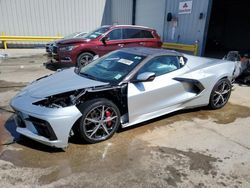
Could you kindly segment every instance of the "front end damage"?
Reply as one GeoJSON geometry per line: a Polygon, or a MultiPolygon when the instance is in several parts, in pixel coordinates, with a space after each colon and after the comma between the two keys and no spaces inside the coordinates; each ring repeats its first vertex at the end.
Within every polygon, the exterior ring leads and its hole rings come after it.
{"type": "Polygon", "coordinates": [[[104,98],[110,100],[117,105],[121,114],[121,123],[128,123],[127,92],[127,85],[125,84],[121,86],[109,86],[109,85],[80,89],[50,96],[42,99],[38,99],[27,94],[28,93],[19,95],[12,99],[11,104],[16,113],[14,118],[17,126],[17,132],[23,135],[46,145],[59,148],[67,148],[69,136],[73,135],[73,125],[78,126],[80,125],[76,124],[82,115],[82,106],[86,101],[97,98],[104,98]]]}

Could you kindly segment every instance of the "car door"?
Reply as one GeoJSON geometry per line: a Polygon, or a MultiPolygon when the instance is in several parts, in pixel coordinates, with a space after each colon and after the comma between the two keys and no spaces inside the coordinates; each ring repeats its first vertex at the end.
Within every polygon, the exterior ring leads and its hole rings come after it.
{"type": "Polygon", "coordinates": [[[103,42],[98,48],[100,55],[103,55],[110,52],[124,47],[124,45],[122,37],[122,30],[121,28],[117,28],[112,30],[104,36],[106,38],[105,43],[107,44],[103,44],[103,42]]]}
{"type": "Polygon", "coordinates": [[[159,46],[157,42],[159,40],[156,40],[150,31],[141,29],[139,28],[123,28],[123,32],[124,46],[127,47],[159,47],[159,46]]]}
{"type": "Polygon", "coordinates": [[[154,80],[148,82],[128,83],[128,100],[129,120],[130,124],[135,124],[152,118],[157,117],[175,110],[176,109],[182,109],[182,104],[187,98],[187,91],[186,93],[187,86],[182,82],[173,79],[173,78],[183,74],[188,70],[188,67],[180,64],[179,62],[179,58],[175,56],[160,56],[152,59],[143,66],[138,72],[135,76],[141,73],[150,72],[154,72],[156,76],[154,80]]]}
{"type": "Polygon", "coordinates": [[[161,39],[155,38],[157,35],[156,31],[142,30],[140,33],[140,35],[142,40],[140,44],[141,45],[145,47],[152,47],[157,48],[161,47],[162,44],[160,40],[161,39]],[[153,34],[154,32],[154,36],[153,34]]]}
{"type": "Polygon", "coordinates": [[[141,31],[140,29],[128,28],[123,28],[123,36],[124,46],[127,47],[136,47],[143,46],[143,41],[140,37],[140,33],[141,31]]]}

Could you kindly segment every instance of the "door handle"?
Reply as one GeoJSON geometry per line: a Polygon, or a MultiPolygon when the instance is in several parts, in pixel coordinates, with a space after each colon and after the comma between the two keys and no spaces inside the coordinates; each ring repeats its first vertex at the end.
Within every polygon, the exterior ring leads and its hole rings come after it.
{"type": "Polygon", "coordinates": [[[125,45],[123,44],[118,44],[119,47],[123,47],[125,45]]]}
{"type": "Polygon", "coordinates": [[[145,45],[145,42],[141,42],[138,44],[142,45],[145,45]]]}

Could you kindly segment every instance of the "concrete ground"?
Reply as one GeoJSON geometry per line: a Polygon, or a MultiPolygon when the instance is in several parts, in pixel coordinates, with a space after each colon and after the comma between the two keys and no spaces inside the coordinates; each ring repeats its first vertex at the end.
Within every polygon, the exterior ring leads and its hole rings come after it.
{"type": "Polygon", "coordinates": [[[40,48],[34,49],[35,48],[28,49],[24,48],[26,49],[17,49],[12,48],[8,49],[0,49],[0,58],[3,57],[15,58],[16,57],[28,57],[34,55],[43,55],[45,50],[44,48],[40,48]]]}
{"type": "Polygon", "coordinates": [[[0,60],[0,183],[0,187],[112,187],[192,187],[230,187],[234,188],[241,187],[250,187],[250,96],[250,87],[235,85],[229,103],[222,109],[213,111],[203,108],[175,113],[141,124],[129,129],[119,131],[110,140],[96,144],[83,144],[77,140],[71,140],[68,148],[64,151],[50,148],[18,135],[15,131],[15,127],[12,117],[12,110],[8,105],[11,98],[27,83],[35,79],[51,72],[43,67],[42,63],[47,61],[46,56],[38,55],[29,57],[4,59],[0,60]]]}

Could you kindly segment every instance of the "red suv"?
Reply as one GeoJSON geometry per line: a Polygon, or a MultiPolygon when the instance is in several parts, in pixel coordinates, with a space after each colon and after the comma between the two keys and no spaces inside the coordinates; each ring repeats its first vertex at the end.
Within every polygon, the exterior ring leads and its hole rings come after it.
{"type": "Polygon", "coordinates": [[[128,25],[118,25],[114,26],[103,26],[93,31],[86,34],[81,38],[68,39],[62,40],[54,46],[52,52],[53,58],[60,64],[66,66],[83,66],[91,62],[96,54],[97,55],[101,56],[111,51],[127,47],[137,47],[139,46],[160,48],[162,44],[160,37],[155,30],[150,28],[138,26],[128,25]]]}

